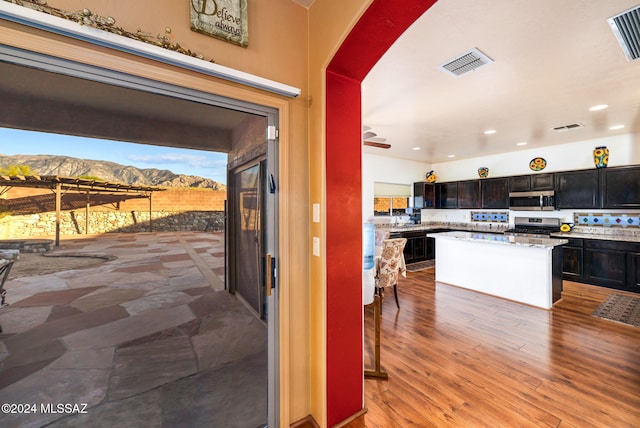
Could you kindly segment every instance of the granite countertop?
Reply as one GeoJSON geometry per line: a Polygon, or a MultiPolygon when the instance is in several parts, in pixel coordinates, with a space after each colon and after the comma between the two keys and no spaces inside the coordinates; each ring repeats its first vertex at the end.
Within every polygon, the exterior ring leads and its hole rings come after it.
{"type": "Polygon", "coordinates": [[[376,227],[379,229],[386,230],[390,232],[409,232],[414,231],[429,230],[445,228],[442,226],[438,226],[430,225],[418,224],[416,225],[408,225],[388,226],[376,227]]]}
{"type": "Polygon", "coordinates": [[[478,231],[492,233],[501,233],[508,229],[509,224],[500,224],[500,225],[481,223],[476,224],[468,223],[456,223],[434,222],[429,223],[398,225],[385,224],[383,225],[376,225],[377,230],[378,229],[388,230],[390,232],[404,232],[439,229],[453,229],[467,231],[478,231]]]}
{"type": "MultiPolygon", "coordinates": [[[[394,232],[427,231],[437,229],[450,229],[473,232],[481,232],[495,234],[501,234],[506,230],[513,226],[506,224],[491,224],[481,223],[477,224],[463,223],[430,222],[419,224],[393,225],[388,224],[380,225],[376,225],[376,229],[394,232]]],[[[603,240],[640,243],[640,229],[626,230],[619,228],[612,228],[604,229],[600,228],[576,227],[573,231],[565,233],[559,232],[550,234],[552,238],[558,238],[562,239],[575,238],[603,240]]]]}
{"type": "Polygon", "coordinates": [[[552,233],[551,237],[561,238],[565,239],[570,238],[592,239],[599,240],[618,241],[627,242],[640,243],[640,236],[634,235],[608,234],[596,233],[581,232],[571,231],[573,232],[561,233],[552,233]]]}
{"type": "Polygon", "coordinates": [[[495,233],[469,232],[458,231],[454,232],[449,232],[426,234],[429,237],[470,241],[483,242],[494,244],[513,245],[531,247],[548,248],[566,244],[569,241],[565,239],[547,238],[536,238],[516,236],[495,233]]]}

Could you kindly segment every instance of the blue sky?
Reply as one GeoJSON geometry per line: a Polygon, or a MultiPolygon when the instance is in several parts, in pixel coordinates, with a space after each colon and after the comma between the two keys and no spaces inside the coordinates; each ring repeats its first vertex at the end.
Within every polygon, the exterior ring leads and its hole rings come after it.
{"type": "Polygon", "coordinates": [[[134,166],[140,168],[148,168],[167,169],[175,173],[200,176],[226,184],[226,174],[227,154],[220,153],[138,144],[46,133],[0,128],[0,154],[9,155],[62,155],[84,159],[113,161],[120,164],[134,166]]]}

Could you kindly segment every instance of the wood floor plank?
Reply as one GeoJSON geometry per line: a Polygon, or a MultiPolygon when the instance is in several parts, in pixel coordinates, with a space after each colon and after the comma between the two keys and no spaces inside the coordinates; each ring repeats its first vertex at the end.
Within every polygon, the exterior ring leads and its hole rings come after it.
{"type": "MultiPolygon", "coordinates": [[[[404,427],[514,426],[579,427],[640,427],[640,329],[592,317],[591,313],[608,295],[617,291],[570,283],[561,301],[548,311],[435,282],[433,270],[407,274],[398,284],[401,309],[397,311],[393,299],[383,303],[381,361],[389,376],[389,381],[365,380],[365,402],[368,412],[347,426],[351,428],[404,427]]],[[[365,310],[365,364],[370,364],[373,347],[372,310],[365,310]]]]}

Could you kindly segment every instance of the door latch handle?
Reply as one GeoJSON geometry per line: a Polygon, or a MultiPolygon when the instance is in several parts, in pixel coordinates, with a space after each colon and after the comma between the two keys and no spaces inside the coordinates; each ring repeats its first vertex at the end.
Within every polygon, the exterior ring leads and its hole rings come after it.
{"type": "Polygon", "coordinates": [[[266,256],[266,291],[265,289],[266,296],[271,296],[272,280],[272,257],[269,253],[266,256]]]}
{"type": "Polygon", "coordinates": [[[270,254],[266,254],[266,271],[265,286],[266,288],[265,293],[267,297],[271,296],[273,287],[275,289],[275,278],[277,274],[276,271],[276,259],[270,254]]]}
{"type": "Polygon", "coordinates": [[[276,191],[276,186],[275,179],[273,174],[269,174],[269,190],[271,194],[274,194],[276,191]]]}

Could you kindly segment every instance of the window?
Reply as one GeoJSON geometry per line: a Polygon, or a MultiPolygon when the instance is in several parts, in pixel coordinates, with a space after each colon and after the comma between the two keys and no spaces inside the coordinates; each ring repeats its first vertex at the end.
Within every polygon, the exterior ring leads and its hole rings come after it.
{"type": "Polygon", "coordinates": [[[374,185],[374,216],[389,216],[406,214],[409,207],[409,203],[411,195],[411,185],[375,182],[374,185]]]}

